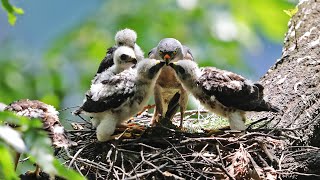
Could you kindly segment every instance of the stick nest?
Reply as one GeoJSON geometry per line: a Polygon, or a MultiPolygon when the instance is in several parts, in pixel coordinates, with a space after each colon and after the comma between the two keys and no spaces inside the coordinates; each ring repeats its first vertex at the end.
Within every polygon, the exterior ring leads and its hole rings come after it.
{"type": "Polygon", "coordinates": [[[156,127],[147,127],[150,120],[150,115],[143,115],[133,120],[139,121],[139,125],[145,125],[146,129],[142,132],[128,131],[123,132],[118,139],[102,143],[97,141],[95,132],[89,123],[73,123],[74,130],[68,132],[69,137],[79,145],[68,149],[69,155],[67,155],[61,151],[59,156],[64,157],[66,161],[66,165],[75,169],[84,176],[90,179],[276,179],[280,177],[285,178],[287,174],[295,173],[299,174],[296,170],[284,165],[289,163],[297,149],[301,153],[320,149],[315,149],[312,147],[289,147],[285,137],[273,130],[264,129],[260,130],[259,129],[249,130],[245,132],[238,132],[227,130],[205,131],[201,133],[188,132],[170,129],[162,126],[156,127]]]}

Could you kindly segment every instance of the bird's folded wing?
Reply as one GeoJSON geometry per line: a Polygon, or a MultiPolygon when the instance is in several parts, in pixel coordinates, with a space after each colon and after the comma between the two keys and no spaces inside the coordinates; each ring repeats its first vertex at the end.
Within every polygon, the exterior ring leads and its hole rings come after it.
{"type": "Polygon", "coordinates": [[[259,104],[263,97],[263,87],[258,84],[254,84],[248,80],[241,76],[231,72],[211,67],[209,68],[205,68],[201,69],[202,74],[198,80],[198,84],[203,90],[205,94],[210,96],[214,95],[218,101],[224,105],[229,107],[233,107],[245,110],[251,109],[251,106],[255,106],[255,105],[259,104]]]}
{"type": "Polygon", "coordinates": [[[135,79],[136,75],[128,70],[116,75],[111,78],[107,80],[101,81],[101,83],[93,84],[89,90],[86,95],[86,100],[82,107],[83,110],[87,112],[102,112],[107,110],[119,108],[122,105],[127,101],[134,95],[136,87],[135,86],[135,79]]]}
{"type": "Polygon", "coordinates": [[[194,58],[190,48],[184,45],[183,44],[183,49],[184,59],[190,60],[194,61],[194,58]]]}
{"type": "Polygon", "coordinates": [[[148,58],[153,59],[154,59],[156,55],[156,51],[157,47],[155,47],[151,49],[148,53],[148,58]]]}
{"type": "Polygon", "coordinates": [[[114,64],[113,58],[113,54],[114,52],[117,48],[114,46],[109,48],[108,47],[106,55],[102,61],[101,62],[96,73],[96,74],[100,73],[109,68],[114,64]]]}

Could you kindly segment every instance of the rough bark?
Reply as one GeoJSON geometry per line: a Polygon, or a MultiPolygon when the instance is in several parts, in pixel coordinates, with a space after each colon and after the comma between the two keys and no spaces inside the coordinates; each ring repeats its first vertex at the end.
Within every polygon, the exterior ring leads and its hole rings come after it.
{"type": "MultiPolygon", "coordinates": [[[[283,112],[277,114],[263,113],[258,115],[254,114],[252,119],[258,119],[267,116],[270,121],[269,127],[277,129],[280,133],[288,135],[289,139],[288,145],[293,146],[311,146],[320,147],[320,55],[320,2],[316,0],[307,0],[299,2],[298,11],[290,20],[288,26],[288,31],[285,37],[282,55],[277,61],[259,81],[266,87],[264,92],[268,100],[273,104],[278,106],[283,112]]],[[[294,156],[283,165],[291,166],[293,170],[298,170],[299,172],[308,173],[320,174],[320,152],[318,148],[315,151],[302,153],[298,156],[294,156]]]]}

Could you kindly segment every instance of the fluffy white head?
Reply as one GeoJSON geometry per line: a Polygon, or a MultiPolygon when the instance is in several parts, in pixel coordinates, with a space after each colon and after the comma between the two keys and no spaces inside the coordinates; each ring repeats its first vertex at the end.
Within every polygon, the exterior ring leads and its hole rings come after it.
{"type": "Polygon", "coordinates": [[[137,36],[136,32],[133,30],[127,28],[122,30],[121,30],[116,33],[115,38],[116,46],[128,46],[134,48],[136,42],[137,36]]]}
{"type": "Polygon", "coordinates": [[[140,79],[153,80],[157,78],[160,73],[160,69],[164,66],[165,62],[163,61],[152,59],[144,59],[138,63],[136,68],[137,70],[139,80],[140,79]]]}
{"type": "Polygon", "coordinates": [[[199,67],[198,69],[198,64],[193,61],[189,60],[181,60],[174,63],[170,63],[170,65],[176,72],[176,74],[181,81],[184,81],[191,82],[197,79],[200,72],[199,67]]]}
{"type": "Polygon", "coordinates": [[[114,58],[113,56],[114,64],[119,68],[123,70],[128,68],[137,63],[137,62],[134,50],[131,48],[127,46],[120,46],[122,47],[118,47],[114,53],[114,58]]]}

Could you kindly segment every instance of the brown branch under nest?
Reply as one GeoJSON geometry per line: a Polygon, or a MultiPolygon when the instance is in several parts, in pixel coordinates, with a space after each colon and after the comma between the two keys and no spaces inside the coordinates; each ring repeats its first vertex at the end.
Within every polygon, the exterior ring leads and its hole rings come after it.
{"type": "MultiPolygon", "coordinates": [[[[277,131],[265,129],[261,131],[254,129],[250,132],[219,131],[209,135],[206,133],[189,133],[162,127],[148,127],[141,135],[136,132],[131,132],[130,139],[122,137],[120,139],[102,143],[97,142],[95,132],[91,130],[91,125],[85,123],[73,124],[77,129],[68,132],[70,138],[79,145],[68,150],[74,156],[59,155],[67,158],[65,163],[90,179],[196,179],[276,179],[287,175],[288,172],[300,176],[309,176],[316,177],[312,174],[302,173],[288,166],[284,166],[290,158],[295,157],[299,152],[303,153],[319,149],[314,147],[303,147],[291,146],[284,140],[287,138],[277,131]],[[294,153],[297,149],[298,153],[294,153]]],[[[147,123],[150,117],[141,117],[140,122],[147,123]]]]}

